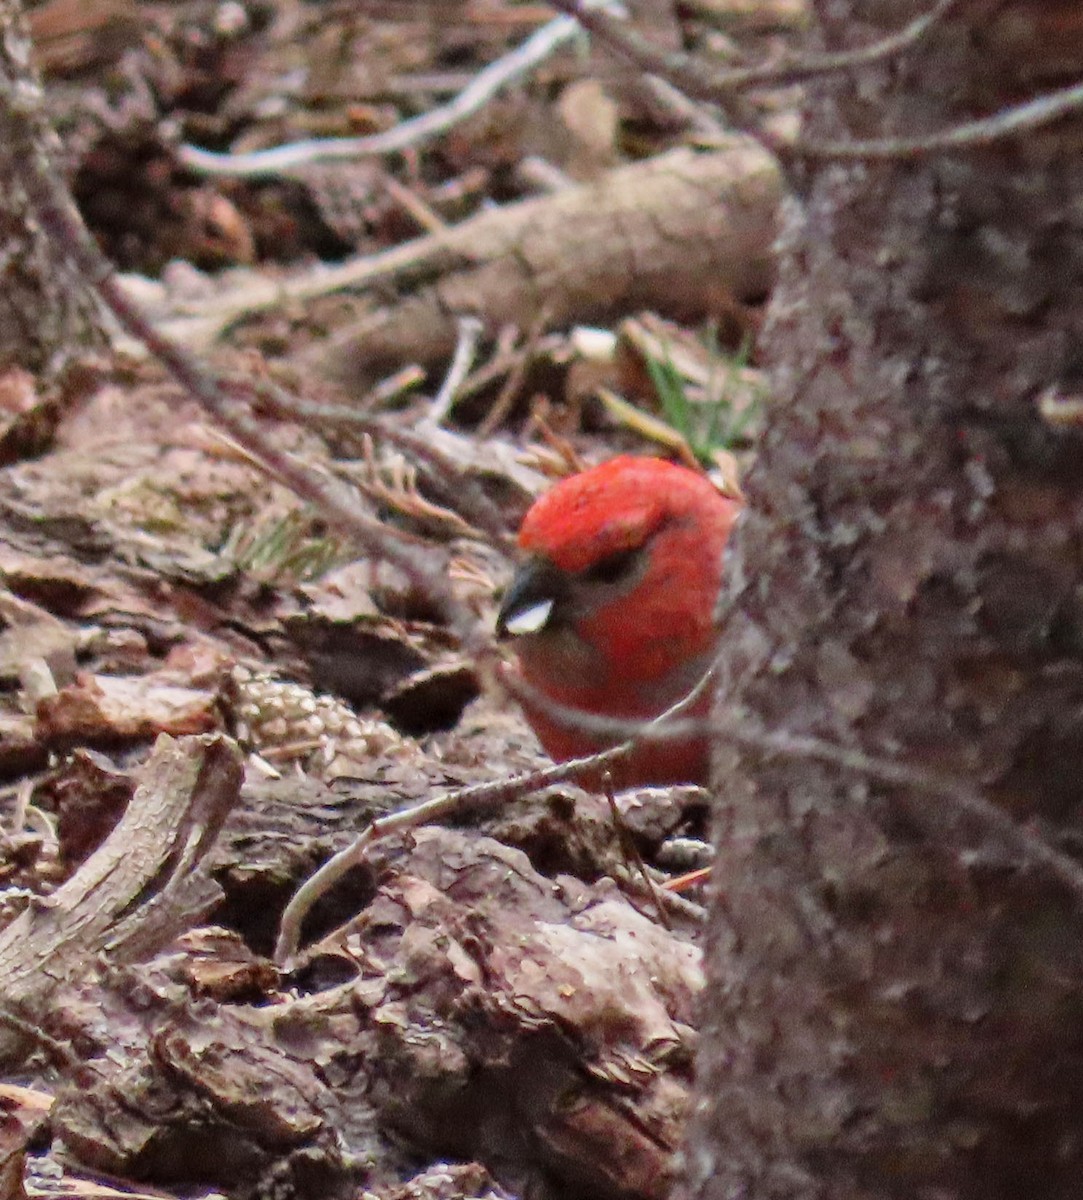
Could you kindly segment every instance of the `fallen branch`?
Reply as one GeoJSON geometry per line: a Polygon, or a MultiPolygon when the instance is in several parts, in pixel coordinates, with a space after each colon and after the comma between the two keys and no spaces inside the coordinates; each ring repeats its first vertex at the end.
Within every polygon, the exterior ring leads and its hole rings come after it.
{"type": "MultiPolygon", "coordinates": [[[[102,953],[112,964],[138,961],[148,957],[199,920],[221,899],[221,888],[210,878],[207,854],[239,792],[242,774],[240,754],[232,742],[218,735],[175,739],[162,735],[142,771],[142,779],[124,815],[107,840],[62,887],[45,900],[37,900],[0,933],[0,995],[4,1003],[25,1016],[40,1014],[59,991],[84,976],[102,953]]],[[[8,1057],[22,1040],[0,1033],[0,1058],[8,1057]]]]}
{"type": "Polygon", "coordinates": [[[239,320],[341,291],[391,283],[408,294],[398,303],[373,313],[335,339],[328,360],[333,375],[378,374],[381,360],[398,366],[408,359],[432,363],[454,352],[460,315],[473,314],[492,327],[510,324],[532,330],[540,307],[547,306],[553,325],[588,323],[617,311],[644,308],[694,319],[732,301],[762,297],[771,281],[777,208],[783,193],[777,161],[749,138],[735,137],[724,149],[702,154],[683,148],[609,172],[602,180],[483,213],[449,230],[282,282],[254,281],[159,324],[159,331],[190,346],[211,341],[239,320]]]}
{"type": "Polygon", "coordinates": [[[513,51],[487,66],[449,103],[376,134],[363,137],[312,139],[243,154],[218,154],[188,144],[178,148],[178,162],[187,169],[201,176],[236,178],[274,178],[317,165],[401,152],[429,141],[445,133],[480,110],[503,89],[529,73],[580,33],[576,20],[560,16],[544,25],[513,51]]]}

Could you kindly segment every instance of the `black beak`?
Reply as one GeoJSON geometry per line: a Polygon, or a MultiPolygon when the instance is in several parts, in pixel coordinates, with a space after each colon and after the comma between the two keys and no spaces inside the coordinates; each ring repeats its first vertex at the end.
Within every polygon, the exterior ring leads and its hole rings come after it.
{"type": "Polygon", "coordinates": [[[497,637],[513,637],[537,633],[552,626],[555,617],[559,617],[559,608],[567,593],[567,577],[547,559],[535,558],[526,561],[518,569],[503,599],[496,621],[497,637]]]}

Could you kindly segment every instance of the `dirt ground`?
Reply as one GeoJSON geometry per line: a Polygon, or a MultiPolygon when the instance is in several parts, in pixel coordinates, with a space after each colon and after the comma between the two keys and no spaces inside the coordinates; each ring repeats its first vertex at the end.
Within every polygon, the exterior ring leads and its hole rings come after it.
{"type": "MultiPolygon", "coordinates": [[[[144,355],[118,337],[118,347],[46,383],[14,370],[0,377],[0,1147],[0,1194],[16,1196],[443,1197],[664,1198],[676,1175],[695,1044],[704,885],[664,886],[706,865],[707,796],[695,787],[597,796],[570,784],[522,788],[513,780],[548,763],[510,702],[491,695],[456,636],[403,574],[357,554],[315,510],[268,476],[144,355]],[[310,874],[376,819],[440,796],[460,796],[449,815],[376,841],[306,915],[299,952],[283,967],[271,961],[283,909],[310,874]]],[[[513,533],[526,506],[557,477],[621,450],[698,459],[732,490],[752,451],[765,390],[754,339],[769,284],[780,175],[768,154],[581,40],[569,37],[467,117],[383,153],[250,163],[238,156],[313,140],[386,138],[449,102],[555,20],[545,6],[501,0],[339,2],[46,0],[30,16],[80,210],[142,306],[230,381],[271,380],[310,406],[266,419],[277,446],[349,487],[382,522],[450,552],[453,593],[487,629],[514,564],[513,533]]],[[[630,6],[643,35],[725,65],[775,55],[801,31],[799,5],[703,2],[630,6]]],[[[786,90],[755,97],[766,120],[791,120],[786,90]]]]}

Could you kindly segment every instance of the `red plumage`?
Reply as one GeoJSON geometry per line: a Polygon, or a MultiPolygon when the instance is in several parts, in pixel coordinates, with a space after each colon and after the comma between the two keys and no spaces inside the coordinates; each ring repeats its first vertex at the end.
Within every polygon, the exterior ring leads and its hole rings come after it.
{"type": "MultiPolygon", "coordinates": [[[[597,715],[638,720],[654,718],[689,691],[713,659],[718,637],[712,618],[721,583],[723,551],[740,504],[722,495],[702,474],[661,460],[622,456],[559,483],[532,506],[523,522],[518,540],[526,558],[506,596],[498,621],[498,631],[513,638],[520,671],[526,682],[556,702],[597,715]]],[[[706,781],[709,763],[708,740],[644,743],[612,772],[619,785],[706,781]]],[[[547,752],[558,761],[589,753],[614,741],[558,723],[528,704],[525,713],[547,752]]],[[[703,715],[710,709],[709,693],[687,715],[703,715]]]]}

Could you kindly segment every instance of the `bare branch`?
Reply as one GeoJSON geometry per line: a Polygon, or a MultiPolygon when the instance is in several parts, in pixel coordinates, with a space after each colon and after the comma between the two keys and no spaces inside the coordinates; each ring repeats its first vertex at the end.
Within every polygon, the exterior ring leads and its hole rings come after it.
{"type": "Polygon", "coordinates": [[[374,820],[352,844],[329,859],[299,888],[284,911],[274,953],[274,961],[281,966],[289,965],[296,952],[304,919],[314,903],[325,894],[351,869],[362,862],[369,846],[393,833],[402,833],[442,818],[477,810],[495,808],[532,791],[575,777],[583,770],[594,770],[622,759],[632,747],[630,743],[600,753],[573,760],[513,778],[475,785],[457,790],[374,820]]]}
{"type": "Polygon", "coordinates": [[[530,72],[578,34],[578,23],[567,17],[559,17],[547,23],[512,52],[487,66],[449,103],[378,134],[358,138],[311,139],[271,149],[236,155],[214,153],[187,144],[178,149],[178,159],[185,168],[204,176],[257,178],[279,176],[306,166],[400,152],[441,135],[477,112],[501,90],[530,72]]]}
{"type": "Polygon", "coordinates": [[[641,36],[625,22],[606,11],[591,7],[585,0],[550,0],[552,6],[576,19],[587,30],[642,69],[667,81],[693,99],[724,104],[733,94],[756,87],[785,85],[893,57],[915,44],[955,7],[959,0],[939,0],[930,11],[889,37],[853,51],[791,58],[746,68],[718,71],[707,70],[699,60],[686,54],[667,52],[641,36]]]}
{"type": "Polygon", "coordinates": [[[503,684],[513,695],[541,711],[550,720],[577,731],[622,740],[622,748],[641,743],[708,737],[767,754],[827,763],[876,782],[935,797],[976,822],[1017,855],[1021,865],[1042,867],[1066,886],[1079,903],[1083,904],[1083,865],[1048,842],[1040,834],[1020,824],[964,780],[841,745],[826,739],[757,727],[741,711],[707,719],[672,719],[694,703],[715,672],[712,667],[685,698],[659,717],[644,723],[604,717],[557,703],[520,679],[501,678],[503,684]]]}
{"type": "MultiPolygon", "coordinates": [[[[687,55],[667,53],[640,36],[624,22],[603,10],[592,9],[582,0],[551,0],[553,6],[579,20],[584,27],[643,69],[668,81],[688,96],[703,101],[724,103],[727,96],[756,86],[788,84],[865,65],[894,56],[913,46],[950,13],[960,0],[939,0],[932,9],[897,33],[865,47],[849,51],[817,55],[729,71],[707,72],[699,61],[687,55]]],[[[905,160],[936,153],[983,146],[1037,129],[1083,108],[1083,84],[1077,84],[974,121],[963,123],[939,132],[915,138],[891,138],[850,141],[785,140],[752,131],[769,148],[782,155],[839,160],[905,160]]]]}
{"type": "Polygon", "coordinates": [[[840,160],[905,160],[953,150],[981,147],[1026,133],[1083,110],[1083,82],[1045,95],[1028,102],[1002,110],[988,117],[956,125],[939,132],[915,138],[889,138],[860,141],[820,142],[800,139],[773,147],[780,153],[805,157],[840,160]]]}

